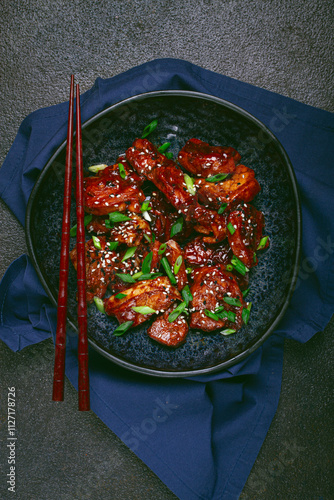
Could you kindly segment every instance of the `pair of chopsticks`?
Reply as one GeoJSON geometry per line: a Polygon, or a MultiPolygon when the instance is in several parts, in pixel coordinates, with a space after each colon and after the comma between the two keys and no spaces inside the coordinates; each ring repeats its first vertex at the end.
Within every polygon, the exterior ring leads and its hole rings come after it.
{"type": "MultiPolygon", "coordinates": [[[[67,298],[67,292],[69,265],[70,225],[71,190],[72,184],[72,162],[73,140],[74,108],[74,74],[71,78],[68,120],[64,194],[60,266],[57,317],[53,387],[53,401],[64,401],[64,387],[66,340],[67,298]]],[[[80,93],[79,85],[76,83],[76,206],[77,228],[77,276],[78,298],[78,365],[79,369],[78,382],[79,410],[86,411],[90,409],[88,358],[87,321],[86,286],[85,255],[85,233],[84,218],[82,140],[81,126],[80,93]]]]}

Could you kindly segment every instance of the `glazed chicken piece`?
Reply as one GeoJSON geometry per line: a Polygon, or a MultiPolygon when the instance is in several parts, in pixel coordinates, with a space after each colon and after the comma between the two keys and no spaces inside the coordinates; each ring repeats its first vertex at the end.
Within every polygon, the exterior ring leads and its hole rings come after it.
{"type": "Polygon", "coordinates": [[[84,203],[86,212],[96,215],[106,215],[111,212],[116,211],[122,212],[126,210],[137,213],[140,212],[141,204],[145,200],[145,196],[140,187],[142,183],[141,179],[132,169],[127,163],[124,167],[125,178],[122,177],[117,163],[98,172],[96,176],[85,177],[84,182],[84,203]]]}
{"type": "Polygon", "coordinates": [[[195,138],[191,138],[179,152],[178,159],[179,163],[187,170],[198,177],[207,177],[215,175],[219,173],[229,173],[234,171],[237,163],[241,157],[239,153],[234,148],[230,147],[211,146],[207,143],[195,138]]]}
{"type": "Polygon", "coordinates": [[[163,312],[167,310],[176,299],[181,300],[181,294],[171,284],[167,277],[163,276],[153,279],[140,281],[136,283],[122,292],[127,296],[118,300],[114,295],[104,300],[105,310],[108,315],[114,315],[121,324],[128,321],[133,321],[132,328],[148,320],[154,313],[146,314],[139,313],[133,310],[133,307],[147,306],[153,309],[157,312],[163,312]]]}
{"type": "MultiPolygon", "coordinates": [[[[157,239],[162,242],[168,241],[171,237],[171,230],[173,225],[180,216],[174,207],[168,202],[163,194],[159,191],[153,191],[150,201],[151,210],[149,210],[149,215],[151,219],[150,226],[157,239]]],[[[178,240],[183,240],[189,236],[193,230],[191,222],[184,221],[182,229],[180,232],[173,236],[173,239],[178,240]]]]}
{"type": "Polygon", "coordinates": [[[198,236],[185,245],[183,250],[186,263],[191,267],[197,267],[209,264],[220,264],[224,266],[231,263],[231,259],[233,254],[226,240],[216,245],[209,246],[204,242],[202,237],[198,236]]]}
{"type": "Polygon", "coordinates": [[[190,289],[193,297],[190,308],[191,313],[190,324],[190,328],[197,328],[209,332],[219,329],[226,328],[230,328],[236,330],[240,329],[242,325],[242,311],[246,304],[243,298],[242,293],[233,275],[223,269],[219,264],[215,266],[204,266],[197,269],[192,273],[194,281],[190,289]],[[214,313],[219,307],[225,311],[231,313],[236,321],[231,321],[227,316],[217,321],[209,317],[205,314],[205,309],[214,313]],[[223,300],[231,298],[238,299],[241,305],[239,306],[230,305],[223,300]]]}
{"type": "MultiPolygon", "coordinates": [[[[263,213],[250,204],[243,203],[229,213],[228,219],[228,223],[232,225],[234,229],[234,232],[228,231],[228,238],[229,244],[235,256],[244,263],[247,268],[250,268],[257,265],[258,261],[256,251],[261,239],[265,223],[263,213]]],[[[269,240],[266,241],[265,249],[269,246],[269,240]]]]}
{"type": "Polygon", "coordinates": [[[180,168],[171,160],[167,159],[164,155],[160,154],[155,146],[146,139],[136,139],[131,147],[127,150],[126,155],[127,159],[131,165],[138,173],[146,176],[146,178],[153,182],[161,192],[165,195],[167,199],[178,211],[184,215],[186,221],[196,221],[197,225],[195,229],[206,234],[206,240],[211,242],[220,241],[226,237],[226,230],[225,219],[215,212],[198,205],[197,196],[190,194],[184,180],[184,174],[180,168]],[[212,231],[214,236],[209,236],[212,231]]]}
{"type": "Polygon", "coordinates": [[[238,201],[251,202],[261,189],[259,183],[255,178],[255,174],[253,170],[243,165],[238,165],[235,170],[228,179],[216,183],[212,182],[208,182],[204,179],[197,179],[194,183],[197,189],[198,198],[201,203],[206,206],[213,209],[218,210],[223,203],[229,203],[238,201]]]}
{"type": "Polygon", "coordinates": [[[170,347],[177,347],[185,342],[186,338],[189,328],[185,315],[181,314],[173,322],[169,322],[168,318],[174,309],[174,304],[155,320],[149,328],[147,332],[148,336],[154,340],[160,343],[170,347]]]}
{"type": "Polygon", "coordinates": [[[188,282],[185,264],[184,259],[183,252],[181,248],[177,242],[171,239],[165,244],[167,245],[165,255],[175,276],[178,290],[182,290],[188,282]],[[176,262],[179,257],[181,257],[182,261],[179,271],[175,275],[174,267],[176,262]]]}
{"type": "Polygon", "coordinates": [[[98,234],[109,234],[110,240],[125,244],[130,247],[139,245],[146,234],[149,238],[153,237],[149,223],[140,216],[132,213],[127,213],[131,220],[115,223],[114,227],[106,227],[106,220],[108,225],[109,218],[100,217],[93,217],[92,221],[86,226],[88,231],[98,234]]]}

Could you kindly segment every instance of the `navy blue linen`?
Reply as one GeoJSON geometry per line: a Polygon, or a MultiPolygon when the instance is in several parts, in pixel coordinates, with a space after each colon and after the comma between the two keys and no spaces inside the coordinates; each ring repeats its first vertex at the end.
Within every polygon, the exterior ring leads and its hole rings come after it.
{"type": "MultiPolygon", "coordinates": [[[[161,479],[181,500],[236,500],[240,494],[268,430],[277,407],[281,384],[284,337],[305,342],[325,327],[334,311],[334,219],[330,216],[334,211],[334,170],[332,162],[334,155],[334,115],[256,87],[175,59],[163,59],[149,62],[107,80],[97,79],[93,87],[81,97],[83,121],[121,99],[144,92],[163,89],[189,89],[218,96],[246,109],[268,126],[284,146],[294,167],[300,191],[303,217],[303,234],[301,268],[296,289],[289,307],[276,332],[250,357],[220,373],[178,380],[158,379],[144,375],[134,374],[114,365],[90,349],[91,408],[161,479]]],[[[66,137],[68,104],[64,103],[34,112],[23,121],[13,145],[0,171],[0,195],[23,225],[28,198],[41,169],[66,137]]],[[[0,284],[0,338],[14,351],[55,335],[56,317],[55,310],[41,286],[28,257],[22,256],[10,266],[0,284]]],[[[77,389],[77,336],[69,329],[67,346],[66,375],[77,389]]]]}

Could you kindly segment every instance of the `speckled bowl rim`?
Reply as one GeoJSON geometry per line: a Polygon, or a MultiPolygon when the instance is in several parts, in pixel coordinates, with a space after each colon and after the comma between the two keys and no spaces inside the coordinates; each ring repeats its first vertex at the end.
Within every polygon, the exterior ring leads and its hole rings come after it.
{"type": "MultiPolygon", "coordinates": [[[[210,101],[220,105],[241,115],[266,132],[274,143],[285,163],[290,180],[294,200],[297,229],[295,236],[295,251],[292,275],[290,285],[284,303],[275,319],[262,336],[247,349],[227,360],[216,365],[205,368],[182,371],[168,371],[144,367],[121,359],[100,347],[96,341],[88,336],[89,344],[99,353],[114,363],[126,369],[139,373],[157,377],[172,378],[179,378],[196,376],[221,371],[243,360],[257,350],[274,331],[283,317],[291,299],[297,280],[301,248],[301,207],[296,178],[291,162],[284,148],[275,135],[263,123],[241,107],[218,97],[203,93],[185,90],[163,90],[140,94],[127,98],[112,105],[90,118],[82,125],[83,129],[107,114],[122,106],[131,104],[152,97],[190,97],[210,101]]],[[[31,213],[36,194],[54,160],[67,145],[66,139],[58,148],[43,168],[30,195],[27,207],[25,223],[25,232],[28,252],[38,276],[52,303],[57,307],[57,299],[50,289],[40,269],[35,253],[30,232],[32,217],[31,213]]],[[[77,327],[74,322],[68,319],[70,325],[77,333],[77,327]]]]}

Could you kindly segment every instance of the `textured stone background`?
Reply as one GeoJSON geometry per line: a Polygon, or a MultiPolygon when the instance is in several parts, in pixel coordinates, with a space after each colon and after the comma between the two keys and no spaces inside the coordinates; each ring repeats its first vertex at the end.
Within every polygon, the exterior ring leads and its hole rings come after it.
{"type": "MultiPolygon", "coordinates": [[[[57,0],[1,0],[0,57],[1,133],[0,160],[2,164],[23,118],[31,111],[67,100],[69,75],[74,72],[83,92],[91,87],[98,76],[107,78],[146,61],[162,57],[177,57],[240,80],[274,91],[325,110],[334,111],[333,5],[332,1],[253,0],[247,1],[181,0],[173,4],[164,0],[99,0],[57,0]]],[[[84,499],[88,498],[164,500],[176,498],[166,487],[92,412],[85,414],[77,413],[77,394],[67,382],[65,403],[58,405],[51,403],[53,348],[50,340],[14,354],[2,342],[0,346],[1,421],[0,432],[5,426],[4,397],[8,386],[15,385],[18,393],[18,456],[19,472],[16,497],[20,499],[84,499]]],[[[333,364],[332,360],[334,320],[305,345],[286,341],[282,391],[278,410],[240,499],[328,500],[334,498],[333,443],[333,364]]],[[[0,203],[0,277],[13,259],[26,251],[23,229],[1,201],[0,203]]],[[[4,459],[0,459],[0,498],[6,498],[4,459]]],[[[1,442],[1,457],[5,447],[1,442]]]]}

